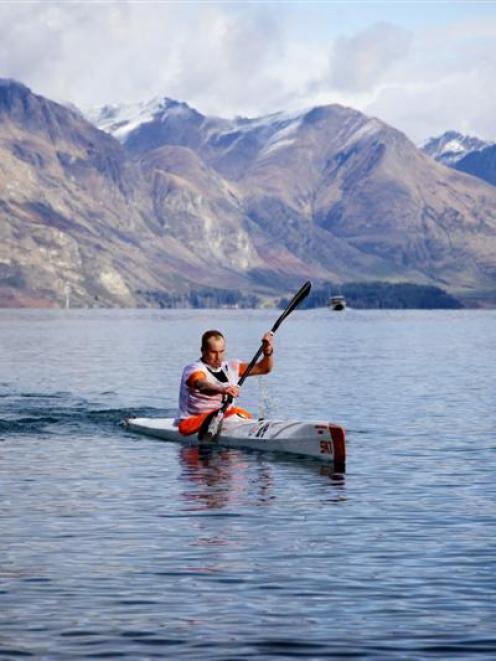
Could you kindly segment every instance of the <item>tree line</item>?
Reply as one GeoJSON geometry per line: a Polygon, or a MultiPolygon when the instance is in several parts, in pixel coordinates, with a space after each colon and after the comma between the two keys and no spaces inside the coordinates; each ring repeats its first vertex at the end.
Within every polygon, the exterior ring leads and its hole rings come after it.
{"type": "MultiPolygon", "coordinates": [[[[409,283],[370,282],[366,283],[345,283],[339,286],[330,282],[313,288],[310,294],[304,303],[303,307],[308,308],[324,307],[329,305],[331,297],[337,295],[344,296],[347,306],[358,309],[459,309],[463,307],[460,301],[439,287],[409,283]]],[[[284,299],[281,303],[281,307],[285,306],[284,299]]]]}
{"type": "MultiPolygon", "coordinates": [[[[460,301],[439,287],[406,283],[371,282],[367,283],[346,283],[339,285],[328,282],[315,285],[301,307],[308,309],[329,306],[331,296],[344,295],[347,306],[357,309],[459,309],[463,307],[460,301]]],[[[246,293],[236,289],[227,289],[205,287],[180,293],[157,291],[137,291],[147,303],[162,308],[198,308],[205,309],[228,308],[245,309],[262,307],[265,298],[256,294],[246,293]]],[[[284,308],[289,301],[289,297],[281,297],[277,307],[284,308]]]]}

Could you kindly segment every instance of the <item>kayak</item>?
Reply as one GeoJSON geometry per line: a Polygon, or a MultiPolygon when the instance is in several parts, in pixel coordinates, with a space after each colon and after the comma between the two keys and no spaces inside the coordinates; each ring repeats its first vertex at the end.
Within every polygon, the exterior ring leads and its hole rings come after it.
{"type": "Polygon", "coordinates": [[[178,442],[184,445],[218,446],[280,453],[311,457],[327,463],[333,463],[337,467],[344,467],[346,459],[345,431],[341,426],[324,422],[320,423],[270,420],[248,420],[235,415],[224,420],[220,436],[214,441],[199,441],[197,435],[182,436],[174,424],[174,418],[128,418],[124,420],[124,427],[134,432],[168,441],[178,442]]]}
{"type": "Polygon", "coordinates": [[[224,420],[220,436],[214,441],[199,441],[197,435],[182,436],[174,424],[174,418],[126,418],[123,425],[130,431],[168,441],[178,442],[187,445],[218,446],[312,457],[326,463],[334,463],[335,467],[344,468],[346,459],[345,431],[341,426],[326,422],[310,422],[267,420],[248,420],[235,415],[224,420]]]}

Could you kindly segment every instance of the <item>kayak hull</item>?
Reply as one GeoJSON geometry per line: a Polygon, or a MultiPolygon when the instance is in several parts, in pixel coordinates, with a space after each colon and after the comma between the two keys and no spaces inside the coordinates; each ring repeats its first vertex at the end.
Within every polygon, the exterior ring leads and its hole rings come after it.
{"type": "Polygon", "coordinates": [[[346,446],[344,429],[338,425],[326,422],[312,422],[265,420],[258,421],[242,419],[235,415],[224,420],[221,434],[215,442],[199,441],[197,435],[181,436],[172,418],[128,418],[123,422],[126,428],[136,433],[186,445],[218,446],[312,457],[326,463],[333,463],[335,467],[344,468],[346,460],[346,446]]]}

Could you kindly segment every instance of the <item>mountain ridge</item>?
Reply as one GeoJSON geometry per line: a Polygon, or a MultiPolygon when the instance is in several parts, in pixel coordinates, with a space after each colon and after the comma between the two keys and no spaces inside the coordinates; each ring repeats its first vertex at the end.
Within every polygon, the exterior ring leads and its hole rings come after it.
{"type": "Polygon", "coordinates": [[[472,177],[443,166],[421,152],[400,132],[377,119],[338,105],[321,106],[296,113],[276,113],[262,118],[229,120],[203,115],[186,104],[169,99],[159,101],[160,112],[154,117],[153,105],[142,104],[145,129],[128,114],[126,125],[108,109],[106,119],[121,136],[122,143],[70,110],[32,93],[25,85],[4,81],[0,86],[0,215],[3,241],[0,250],[0,301],[14,298],[20,304],[63,305],[68,285],[75,305],[133,306],[150,304],[156,297],[207,287],[236,290],[272,299],[305,277],[318,281],[407,282],[446,287],[451,293],[491,296],[496,276],[496,189],[472,177]]]}

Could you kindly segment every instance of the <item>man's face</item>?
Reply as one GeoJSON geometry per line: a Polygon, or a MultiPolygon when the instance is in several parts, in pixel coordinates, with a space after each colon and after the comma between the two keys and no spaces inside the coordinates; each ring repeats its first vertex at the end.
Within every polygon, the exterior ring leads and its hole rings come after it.
{"type": "Polygon", "coordinates": [[[225,345],[224,339],[222,338],[210,337],[207,342],[207,348],[202,351],[202,360],[209,366],[216,369],[220,368],[224,359],[225,345]]]}

